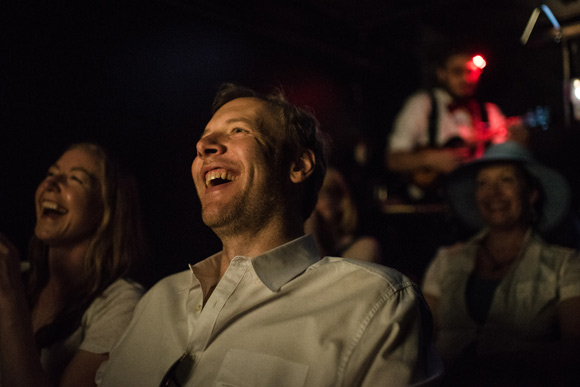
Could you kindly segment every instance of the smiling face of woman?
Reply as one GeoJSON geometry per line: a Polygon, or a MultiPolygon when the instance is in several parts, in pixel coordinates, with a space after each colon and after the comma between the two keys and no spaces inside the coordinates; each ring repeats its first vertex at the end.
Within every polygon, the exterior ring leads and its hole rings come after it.
{"type": "Polygon", "coordinates": [[[90,241],[103,219],[104,208],[103,199],[104,169],[103,162],[91,152],[82,148],[74,148],[65,152],[57,162],[50,167],[45,178],[38,187],[35,195],[36,213],[36,219],[35,236],[47,244],[52,246],[81,244],[90,241]]]}
{"type": "Polygon", "coordinates": [[[522,172],[516,165],[506,163],[504,164],[496,164],[484,167],[478,173],[476,179],[476,200],[479,212],[487,226],[493,228],[510,228],[523,225],[527,225],[529,221],[529,211],[537,199],[537,191],[531,189],[522,172]]]}

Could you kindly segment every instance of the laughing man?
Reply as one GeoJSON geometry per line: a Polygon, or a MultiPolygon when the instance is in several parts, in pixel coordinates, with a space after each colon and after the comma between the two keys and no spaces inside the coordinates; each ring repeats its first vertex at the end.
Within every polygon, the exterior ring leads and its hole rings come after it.
{"type": "Polygon", "coordinates": [[[138,306],[128,330],[97,377],[102,386],[393,386],[435,384],[441,375],[440,364],[430,346],[431,317],[420,293],[412,282],[397,272],[381,266],[340,258],[317,256],[312,236],[304,236],[304,223],[315,205],[326,167],[323,144],[316,120],[311,114],[290,104],[280,94],[260,95],[251,90],[230,84],[222,85],[214,101],[213,115],[197,143],[192,175],[201,204],[203,220],[222,241],[222,251],[161,281],[146,294],[138,306]]]}

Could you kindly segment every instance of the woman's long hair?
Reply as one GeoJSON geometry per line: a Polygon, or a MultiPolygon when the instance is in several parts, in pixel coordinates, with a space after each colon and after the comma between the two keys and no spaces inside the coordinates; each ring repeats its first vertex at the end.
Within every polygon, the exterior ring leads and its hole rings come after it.
{"type": "MultiPolygon", "coordinates": [[[[103,217],[86,252],[81,275],[78,285],[52,323],[40,329],[35,336],[39,348],[46,347],[69,336],[78,328],[84,313],[93,301],[111,284],[116,280],[130,276],[140,260],[145,259],[147,251],[142,224],[139,196],[135,180],[99,145],[91,143],[78,143],[71,146],[66,150],[81,149],[91,153],[101,161],[104,172],[103,197],[104,206],[103,217]]],[[[49,247],[36,237],[32,237],[29,246],[29,257],[31,269],[27,285],[29,301],[32,306],[36,304],[41,291],[47,283],[49,278],[48,252],[49,247]]]]}

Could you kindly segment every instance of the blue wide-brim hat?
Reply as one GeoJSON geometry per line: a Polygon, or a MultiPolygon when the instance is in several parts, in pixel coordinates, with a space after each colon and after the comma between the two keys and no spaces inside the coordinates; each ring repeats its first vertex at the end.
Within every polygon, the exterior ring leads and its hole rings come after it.
{"type": "Polygon", "coordinates": [[[542,165],[535,161],[529,150],[520,144],[512,141],[491,146],[481,158],[465,164],[449,175],[446,184],[446,191],[449,204],[452,210],[458,218],[468,226],[478,230],[484,227],[484,223],[479,213],[475,198],[477,172],[483,166],[498,162],[517,162],[534,178],[542,191],[543,201],[535,225],[539,231],[547,231],[560,224],[569,211],[571,202],[571,190],[565,177],[558,172],[542,165]]]}

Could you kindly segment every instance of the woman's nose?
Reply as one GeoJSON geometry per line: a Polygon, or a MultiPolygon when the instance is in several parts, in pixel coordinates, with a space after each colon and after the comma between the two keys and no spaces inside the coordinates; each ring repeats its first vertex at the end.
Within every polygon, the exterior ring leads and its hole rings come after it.
{"type": "Polygon", "coordinates": [[[59,188],[59,182],[62,181],[62,175],[53,174],[48,176],[44,179],[42,183],[47,189],[54,190],[58,190],[59,188]]]}
{"type": "Polygon", "coordinates": [[[498,182],[492,182],[489,184],[488,191],[491,193],[496,193],[500,191],[501,184],[498,182]]]}

